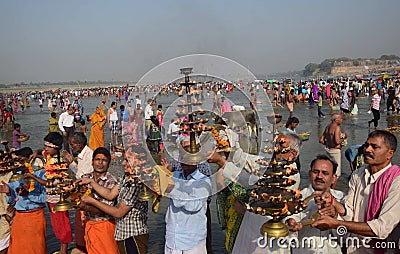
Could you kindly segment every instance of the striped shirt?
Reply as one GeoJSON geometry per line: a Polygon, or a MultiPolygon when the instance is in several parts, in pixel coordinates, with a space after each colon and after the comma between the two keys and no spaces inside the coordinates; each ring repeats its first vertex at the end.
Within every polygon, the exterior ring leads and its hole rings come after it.
{"type": "Polygon", "coordinates": [[[116,228],[114,238],[118,241],[124,240],[130,237],[139,235],[148,234],[147,220],[148,206],[148,202],[140,201],[138,200],[143,184],[136,184],[129,181],[129,177],[125,177],[119,185],[119,194],[117,200],[118,204],[122,202],[126,205],[132,208],[126,215],[121,218],[116,218],[116,228]]]}
{"type": "Polygon", "coordinates": [[[379,94],[375,94],[372,98],[372,103],[373,101],[372,108],[378,110],[380,109],[380,105],[381,97],[379,94]]]}

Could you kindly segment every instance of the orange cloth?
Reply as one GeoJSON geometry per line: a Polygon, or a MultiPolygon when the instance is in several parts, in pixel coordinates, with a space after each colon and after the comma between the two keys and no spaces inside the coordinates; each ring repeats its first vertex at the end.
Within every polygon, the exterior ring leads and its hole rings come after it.
{"type": "Polygon", "coordinates": [[[103,109],[99,106],[96,107],[96,112],[90,117],[91,129],[89,141],[89,145],[88,145],[93,151],[99,147],[103,147],[105,146],[104,141],[104,127],[106,120],[105,115],[103,109]]]}
{"type": "Polygon", "coordinates": [[[19,254],[23,253],[38,254],[47,254],[46,241],[46,221],[44,213],[44,209],[40,209],[32,212],[26,212],[22,213],[17,211],[12,224],[11,228],[10,243],[8,251],[9,254],[19,254]]]}
{"type": "Polygon", "coordinates": [[[88,220],[85,226],[85,234],[86,246],[88,254],[103,254],[106,249],[106,254],[119,254],[119,252],[116,240],[114,239],[115,225],[115,221],[103,220],[98,221],[88,220]]]}

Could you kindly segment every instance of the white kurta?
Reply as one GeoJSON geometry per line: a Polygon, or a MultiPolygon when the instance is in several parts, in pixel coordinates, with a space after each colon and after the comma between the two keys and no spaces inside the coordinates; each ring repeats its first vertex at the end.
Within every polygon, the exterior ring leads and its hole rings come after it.
{"type": "MultiPolygon", "coordinates": [[[[378,177],[386,171],[391,165],[390,163],[387,167],[372,175],[370,173],[368,167],[362,167],[354,172],[349,183],[349,190],[348,195],[345,197],[346,215],[343,220],[349,221],[364,222],[370,194],[378,177]]],[[[367,222],[378,238],[398,243],[400,236],[400,229],[399,224],[400,218],[399,214],[400,210],[400,177],[395,177],[391,185],[387,197],[383,204],[378,218],[367,222]]],[[[360,248],[348,247],[348,253],[374,253],[374,249],[365,247],[361,245],[360,248]]],[[[388,249],[385,253],[395,253],[396,249],[388,249]]],[[[359,237],[360,241],[365,237],[355,234],[351,234],[351,236],[359,237]]]]}
{"type": "MultiPolygon", "coordinates": [[[[341,249],[339,245],[336,241],[328,241],[329,236],[333,237],[337,237],[336,233],[336,229],[322,231],[316,228],[309,226],[305,226],[301,230],[297,232],[297,236],[299,241],[299,248],[292,248],[292,253],[295,254],[327,253],[332,254],[341,254],[341,249]],[[312,241],[313,245],[309,248],[305,248],[306,244],[310,241],[305,241],[306,239],[312,241]],[[302,242],[306,243],[304,243],[302,247],[302,242]]],[[[305,219],[310,219],[314,212],[318,211],[318,207],[314,200],[310,200],[306,209],[298,214],[296,214],[290,217],[294,219],[298,222],[305,219]]],[[[337,190],[331,189],[331,193],[337,201],[341,202],[344,196],[343,192],[337,190]]],[[[309,186],[301,191],[303,199],[311,195],[315,191],[310,184],[309,186]]],[[[296,235],[296,233],[292,235],[296,235]]]]}

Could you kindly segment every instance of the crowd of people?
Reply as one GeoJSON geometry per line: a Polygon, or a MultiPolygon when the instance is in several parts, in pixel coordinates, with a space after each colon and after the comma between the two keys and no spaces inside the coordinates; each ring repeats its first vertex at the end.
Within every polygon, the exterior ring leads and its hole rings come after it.
{"type": "MultiPolygon", "coordinates": [[[[167,127],[164,122],[165,114],[163,107],[151,93],[156,91],[160,97],[173,93],[179,96],[184,94],[177,84],[164,86],[105,88],[4,94],[0,103],[2,114],[1,128],[13,132],[13,160],[29,163],[34,156],[44,159],[44,167],[25,172],[21,181],[9,182],[10,173],[1,175],[0,196],[1,231],[0,253],[47,253],[45,208],[51,210],[59,201],[59,196],[46,193],[48,187],[48,168],[61,162],[66,163],[75,180],[75,185],[91,190],[92,195],[82,197],[76,205],[73,229],[67,211],[50,212],[50,223],[60,246],[59,253],[66,254],[72,242],[80,253],[147,253],[149,242],[149,230],[147,225],[148,203],[139,198],[143,185],[127,154],[123,153],[123,166],[126,173],[122,179],[115,178],[108,170],[114,153],[127,135],[131,146],[140,156],[139,160],[151,160],[145,156],[161,156],[161,164],[174,175],[158,194],[168,196],[170,200],[166,214],[165,253],[213,253],[212,244],[210,202],[214,186],[211,167],[217,167],[216,185],[222,190],[216,194],[219,211],[219,222],[226,231],[225,249],[229,253],[276,253],[284,251],[295,253],[371,253],[375,250],[391,253],[397,251],[389,243],[399,240],[399,218],[395,214],[400,198],[397,193],[400,169],[391,163],[397,148],[397,139],[392,133],[378,129],[383,100],[387,103],[386,112],[398,113],[400,97],[400,84],[397,78],[386,80],[347,80],[280,83],[263,83],[237,84],[238,89],[248,89],[252,108],[257,102],[256,92],[264,91],[276,107],[287,107],[289,115],[285,130],[280,137],[287,141],[276,145],[274,158],[300,169],[301,139],[295,132],[300,120],[295,115],[296,103],[317,103],[317,115],[324,119],[326,115],[322,110],[322,103],[327,102],[333,110],[337,106],[341,112],[331,114],[331,120],[318,141],[324,146],[326,154],[318,154],[307,169],[310,185],[301,191],[303,197],[318,194],[305,211],[287,218],[286,222],[298,239],[313,238],[316,242],[315,247],[281,249],[276,246],[263,247],[258,244],[259,231],[266,218],[247,211],[245,203],[249,202],[248,190],[254,187],[258,179],[252,170],[244,170],[244,165],[253,164],[261,157],[243,151],[237,141],[242,134],[236,134],[226,126],[226,134],[232,148],[231,152],[213,153],[207,160],[194,165],[188,165],[182,159],[190,150],[189,136],[180,134],[179,127],[182,120],[187,119],[185,112],[177,112],[167,127]],[[341,150],[348,135],[341,128],[342,121],[357,113],[357,96],[371,96],[370,109],[374,117],[368,124],[374,123],[374,128],[363,145],[356,148],[363,157],[364,165],[360,167],[353,163],[357,155],[351,156],[352,173],[347,194],[335,189],[342,167],[341,150]],[[48,98],[48,133],[44,138],[44,146],[39,152],[23,146],[23,138],[29,137],[15,120],[36,101],[39,111],[44,111],[42,102],[48,98]],[[363,240],[370,239],[371,248],[360,246],[332,246],[327,243],[328,236],[334,236],[333,230],[343,226],[347,228],[347,236],[363,240]],[[181,148],[178,161],[168,162],[164,152],[167,139],[181,148]],[[96,96],[102,99],[92,116],[84,113],[94,109],[85,108],[81,98],[96,96]],[[311,227],[303,227],[302,220],[312,218],[311,227]],[[108,126],[110,145],[106,146],[104,137],[108,126]],[[144,94],[144,106],[140,97],[136,94],[144,94]],[[318,210],[318,218],[312,215],[318,210]],[[125,103],[120,102],[125,96],[125,103]]],[[[235,109],[225,98],[236,87],[229,83],[202,83],[189,92],[195,103],[212,96],[214,114],[222,115],[235,109]]],[[[300,185],[300,173],[293,176],[295,183],[291,188],[298,189],[300,185]]]]}

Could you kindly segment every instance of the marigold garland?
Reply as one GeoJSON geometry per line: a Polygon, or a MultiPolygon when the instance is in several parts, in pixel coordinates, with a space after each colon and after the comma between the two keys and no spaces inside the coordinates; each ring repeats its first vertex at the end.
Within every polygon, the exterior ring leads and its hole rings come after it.
{"type": "Polygon", "coordinates": [[[85,191],[86,192],[82,194],[81,192],[75,192],[70,195],[70,197],[71,201],[75,202],[78,206],[79,205],[81,201],[81,197],[84,196],[89,196],[91,193],[91,189],[89,188],[85,191]]]}
{"type": "Polygon", "coordinates": [[[217,148],[222,149],[220,148],[228,147],[229,145],[229,141],[223,140],[223,139],[219,137],[219,133],[217,129],[214,127],[213,126],[211,131],[214,136],[217,143],[217,148]]]}
{"type": "MultiPolygon", "coordinates": [[[[34,189],[34,181],[35,183],[34,179],[26,179],[25,182],[26,186],[28,186],[28,189],[27,187],[28,192],[32,192],[34,189]]],[[[29,173],[33,175],[34,173],[34,171],[31,164],[27,162],[25,162],[25,167],[27,168],[28,172],[29,173]]]]}

